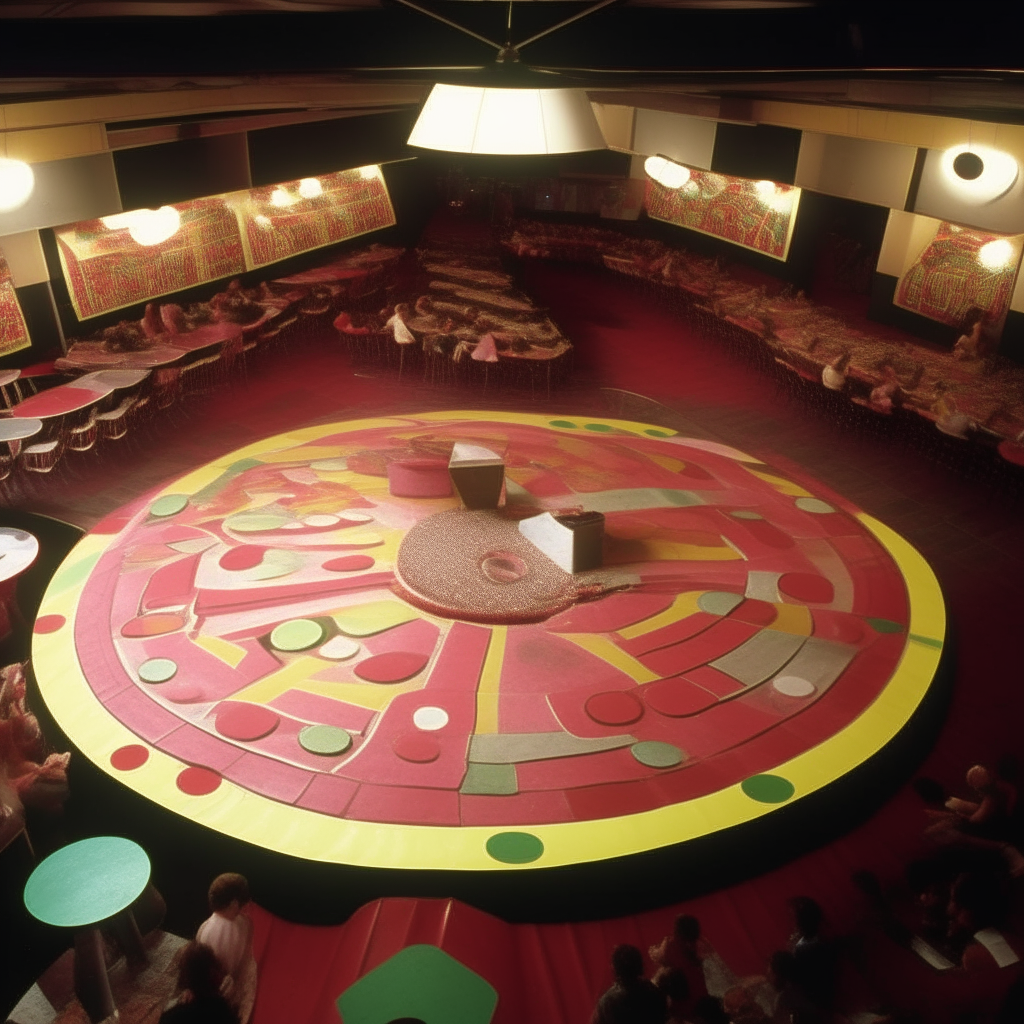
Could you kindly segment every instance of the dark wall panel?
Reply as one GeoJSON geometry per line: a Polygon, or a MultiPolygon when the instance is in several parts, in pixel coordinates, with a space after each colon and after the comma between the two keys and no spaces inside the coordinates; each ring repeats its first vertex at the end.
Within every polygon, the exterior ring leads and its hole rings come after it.
{"type": "Polygon", "coordinates": [[[121,201],[125,210],[159,207],[163,205],[248,188],[250,183],[246,137],[243,132],[229,135],[190,139],[117,151],[113,155],[121,201]]]}
{"type": "Polygon", "coordinates": [[[252,185],[268,185],[416,155],[419,151],[406,146],[406,141],[419,111],[413,109],[251,131],[248,135],[252,185]]]}
{"type": "Polygon", "coordinates": [[[62,353],[61,340],[48,281],[16,288],[16,292],[32,343],[30,347],[0,359],[0,368],[24,367],[58,356],[62,353]]]}
{"type": "Polygon", "coordinates": [[[794,183],[802,132],[797,129],[765,125],[736,125],[722,122],[718,124],[713,152],[711,170],[752,179],[765,179],[788,184],[794,183]]]}
{"type": "Polygon", "coordinates": [[[900,279],[891,275],[876,272],[873,278],[869,314],[871,319],[897,327],[917,336],[940,345],[951,348],[960,334],[959,330],[896,305],[892,302],[900,279]]]}

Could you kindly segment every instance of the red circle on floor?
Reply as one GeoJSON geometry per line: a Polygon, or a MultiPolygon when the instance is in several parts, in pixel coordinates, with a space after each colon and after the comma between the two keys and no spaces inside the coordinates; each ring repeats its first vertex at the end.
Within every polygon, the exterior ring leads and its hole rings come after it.
{"type": "Polygon", "coordinates": [[[754,599],[747,599],[730,614],[730,618],[750,624],[764,627],[772,624],[776,619],[778,614],[774,605],[768,602],[754,599]]]}
{"type": "Polygon", "coordinates": [[[617,726],[634,723],[642,717],[644,709],[639,699],[632,694],[624,691],[608,691],[593,695],[586,701],[585,710],[590,718],[602,725],[617,726]]]}
{"type": "Polygon", "coordinates": [[[830,603],[834,597],[834,588],[828,580],[819,575],[807,573],[785,573],[780,578],[778,584],[779,591],[787,596],[799,601],[810,603],[830,603]]]}
{"type": "Polygon", "coordinates": [[[120,771],[127,771],[135,769],[143,765],[149,759],[149,748],[139,744],[130,744],[119,748],[112,753],[110,760],[111,766],[120,771]]]}
{"type": "Polygon", "coordinates": [[[275,712],[265,706],[240,702],[224,702],[217,708],[215,722],[217,732],[226,738],[242,741],[253,741],[268,735],[278,726],[280,719],[275,712]]]}
{"type": "Polygon", "coordinates": [[[374,559],[367,555],[351,555],[332,559],[322,564],[325,570],[336,572],[353,572],[368,569],[374,565],[374,559]]]}
{"type": "Polygon", "coordinates": [[[35,622],[33,629],[35,634],[47,634],[55,632],[64,626],[66,622],[66,618],[58,614],[50,614],[39,617],[35,622]]]}
{"type": "Polygon", "coordinates": [[[401,651],[383,653],[366,659],[355,666],[354,672],[356,676],[366,681],[378,683],[397,683],[407,680],[422,670],[429,660],[429,655],[401,651]]]}
{"type": "Polygon", "coordinates": [[[221,775],[213,770],[198,766],[194,766],[183,769],[177,776],[176,783],[180,791],[189,795],[201,796],[211,793],[218,788],[222,780],[221,775]]]}
{"type": "Polygon", "coordinates": [[[655,711],[670,717],[682,717],[696,713],[716,703],[717,697],[684,679],[678,678],[670,678],[644,685],[642,690],[644,702],[655,711]]]}
{"type": "Polygon", "coordinates": [[[261,563],[267,548],[260,545],[241,545],[231,549],[223,554],[219,561],[220,567],[226,570],[239,571],[256,567],[261,563]]]}
{"type": "Polygon", "coordinates": [[[433,737],[420,732],[402,734],[393,741],[393,749],[396,755],[404,760],[415,763],[429,763],[434,761],[440,756],[441,747],[438,741],[433,737]]]}
{"type": "Polygon", "coordinates": [[[121,632],[123,636],[131,638],[160,635],[176,631],[185,625],[185,617],[177,613],[152,613],[137,617],[127,622],[122,628],[121,632]]]}

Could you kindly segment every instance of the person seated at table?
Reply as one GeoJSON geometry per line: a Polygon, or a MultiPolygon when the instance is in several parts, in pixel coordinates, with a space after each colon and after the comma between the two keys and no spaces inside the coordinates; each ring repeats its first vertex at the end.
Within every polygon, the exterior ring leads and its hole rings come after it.
{"type": "Polygon", "coordinates": [[[971,799],[952,797],[946,801],[945,807],[957,817],[958,827],[967,834],[982,838],[1005,839],[1017,798],[1016,788],[984,765],[976,764],[966,772],[966,784],[974,791],[971,799]]]}
{"type": "Polygon", "coordinates": [[[988,322],[985,311],[975,305],[967,312],[962,323],[962,333],[958,338],[953,349],[953,359],[968,361],[978,359],[988,355],[991,347],[991,342],[989,337],[988,322]]]}
{"type": "Polygon", "coordinates": [[[624,944],[616,947],[612,955],[612,966],[616,982],[600,997],[591,1019],[591,1024],[664,1024],[667,1018],[667,1005],[665,996],[643,975],[643,959],[640,950],[633,945],[624,944]]]}
{"type": "Polygon", "coordinates": [[[239,1015],[220,991],[225,975],[219,960],[211,948],[194,940],[184,946],[179,955],[178,1000],[159,1017],[159,1024],[239,1024],[239,1015]]]}
{"type": "Polygon", "coordinates": [[[252,950],[252,922],[242,911],[250,900],[248,883],[244,876],[234,873],[218,875],[211,884],[208,895],[211,916],[198,928],[196,938],[198,942],[212,949],[224,970],[223,993],[238,1011],[242,1024],[248,1020],[254,1002],[257,977],[256,965],[252,950]]]}
{"type": "MultiPolygon", "coordinates": [[[[691,915],[679,915],[674,922],[672,934],[664,938],[661,943],[650,948],[649,953],[652,962],[659,967],[659,971],[674,970],[682,972],[686,978],[689,990],[689,1007],[708,994],[704,970],[704,960],[713,953],[712,947],[701,936],[701,926],[697,918],[691,915]]],[[[656,975],[655,984],[659,983],[656,975]]]]}

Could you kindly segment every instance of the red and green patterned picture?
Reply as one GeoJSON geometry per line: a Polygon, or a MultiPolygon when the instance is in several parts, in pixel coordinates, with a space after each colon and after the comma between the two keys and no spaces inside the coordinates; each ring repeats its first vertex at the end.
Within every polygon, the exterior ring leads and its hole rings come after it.
{"type": "Polygon", "coordinates": [[[690,169],[687,182],[681,188],[667,188],[652,180],[648,184],[646,208],[649,217],[717,237],[783,261],[787,258],[801,192],[800,188],[770,181],[757,181],[713,172],[690,169]]]}
{"type": "Polygon", "coordinates": [[[2,255],[0,255],[0,356],[7,355],[29,347],[31,343],[24,317],[19,304],[12,277],[8,266],[2,255]]]}
{"type": "Polygon", "coordinates": [[[1001,323],[1007,312],[1021,254],[1021,236],[1008,237],[942,222],[935,236],[900,279],[894,301],[896,305],[960,329],[971,309],[983,310],[989,323],[1001,323]]]}

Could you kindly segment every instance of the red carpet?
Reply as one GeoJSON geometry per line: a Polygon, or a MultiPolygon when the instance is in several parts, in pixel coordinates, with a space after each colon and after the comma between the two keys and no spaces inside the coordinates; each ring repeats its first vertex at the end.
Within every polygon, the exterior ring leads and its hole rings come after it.
{"type": "MultiPolygon", "coordinates": [[[[199,400],[124,449],[116,446],[66,462],[66,472],[8,500],[88,526],[144,490],[255,438],[320,420],[424,408],[515,405],[570,414],[595,410],[641,419],[661,416],[667,425],[753,452],[787,457],[901,533],[931,561],[946,592],[956,644],[956,687],[947,721],[922,771],[959,790],[966,766],[1019,750],[1024,691],[1020,686],[1020,612],[1024,605],[1024,521],[1017,502],[988,488],[986,482],[945,468],[880,430],[869,437],[788,395],[744,358],[694,334],[649,292],[605,272],[533,264],[527,268],[528,288],[576,344],[577,390],[534,404],[527,397],[453,393],[398,385],[391,379],[355,378],[333,335],[318,349],[272,356],[235,389],[199,400]],[[619,393],[600,394],[601,385],[649,396],[670,407],[671,412],[619,393]]],[[[920,803],[906,784],[870,819],[839,840],[769,873],[686,905],[702,919],[707,936],[738,974],[763,970],[767,956],[784,943],[789,929],[784,900],[797,892],[822,902],[834,932],[845,932],[857,918],[857,897],[849,882],[851,870],[871,868],[885,880],[897,880],[908,860],[922,850],[920,803]]],[[[634,941],[644,947],[666,932],[677,907],[623,920],[567,926],[521,926],[524,997],[535,1001],[519,1019],[538,1023],[586,1021],[595,995],[608,983],[607,956],[615,942],[634,941]]],[[[294,1001],[282,1014],[280,985],[313,1011],[313,978],[328,978],[332,963],[348,960],[345,931],[281,925],[269,933],[257,1022],[329,1019],[297,1012],[294,1001]],[[301,967],[311,984],[299,984],[301,967]]],[[[944,995],[934,973],[910,956],[885,963],[884,984],[908,986],[941,1005],[944,995]]],[[[328,996],[329,981],[317,991],[328,996]]]]}

